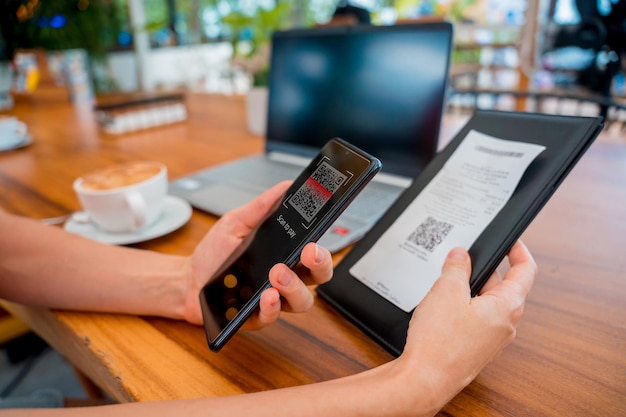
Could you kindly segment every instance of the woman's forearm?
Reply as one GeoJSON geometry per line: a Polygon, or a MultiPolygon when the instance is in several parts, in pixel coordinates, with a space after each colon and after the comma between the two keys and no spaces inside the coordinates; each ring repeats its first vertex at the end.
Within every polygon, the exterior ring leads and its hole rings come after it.
{"type": "MultiPolygon", "coordinates": [[[[107,416],[126,417],[136,417],[147,416],[154,417],[177,416],[183,415],[187,417],[226,416],[248,415],[258,417],[309,417],[349,417],[353,416],[366,417],[407,416],[422,417],[434,415],[445,403],[441,398],[431,397],[433,393],[428,387],[428,382],[421,380],[417,373],[407,379],[406,372],[399,371],[397,360],[365,372],[351,376],[325,382],[289,388],[235,396],[187,400],[146,402],[78,409],[32,410],[24,411],[24,416],[35,417],[103,417],[107,416]]],[[[12,417],[22,416],[18,410],[12,410],[12,417]]]]}
{"type": "MultiPolygon", "coordinates": [[[[471,262],[466,250],[459,248],[450,251],[443,266],[441,275],[413,313],[403,354],[398,359],[359,374],[326,382],[278,390],[229,397],[126,404],[75,410],[27,410],[21,414],[11,409],[12,416],[106,416],[179,416],[231,415],[278,416],[429,416],[434,414],[476,377],[482,368],[501,352],[515,337],[515,330],[523,312],[524,304],[537,273],[537,267],[526,247],[518,241],[508,255],[510,268],[502,278],[495,274],[478,297],[472,297],[469,285],[471,262]]],[[[146,254],[128,249],[110,247],[104,248],[75,237],[50,235],[61,231],[52,229],[42,232],[41,241],[49,245],[52,240],[68,246],[61,251],[55,249],[38,259],[27,249],[27,239],[15,238],[15,245],[9,245],[5,237],[0,235],[0,264],[9,265],[0,271],[0,278],[23,279],[14,295],[24,300],[51,297],[41,304],[63,303],[68,295],[88,300],[89,308],[98,305],[107,309],[147,314],[160,314],[154,306],[155,301],[166,300],[163,305],[176,306],[178,293],[193,294],[197,310],[197,289],[168,289],[168,275],[193,269],[185,258],[146,254]],[[101,285],[97,286],[82,275],[95,266],[101,285]],[[35,282],[27,278],[36,273],[46,281],[37,288],[35,282]],[[27,273],[20,273],[19,264],[33,260],[27,273]],[[81,253],[82,261],[74,261],[73,250],[81,253]],[[74,285],[74,288],[58,289],[60,285],[74,285]],[[60,271],[65,275],[50,283],[60,271]],[[98,301],[103,293],[110,301],[98,301]],[[47,263],[53,267],[52,274],[46,270],[47,263]],[[67,251],[71,252],[66,258],[61,254],[67,251]]],[[[203,263],[202,255],[220,248],[210,234],[198,256],[196,268],[203,263]]],[[[222,236],[239,235],[238,228],[229,224],[236,216],[221,224],[222,236]]],[[[0,214],[0,231],[16,231],[9,223],[12,217],[0,214]]],[[[19,229],[27,233],[39,230],[34,224],[22,224],[19,229]]],[[[179,275],[175,281],[190,282],[179,275]]],[[[214,266],[205,259],[206,263],[212,271],[214,266]]]]}
{"type": "Polygon", "coordinates": [[[104,245],[65,232],[54,227],[44,227],[37,221],[16,216],[0,211],[0,294],[4,298],[26,304],[56,308],[98,311],[110,311],[135,314],[159,315],[182,318],[184,290],[180,286],[184,281],[180,277],[186,258],[121,247],[104,245]]]}

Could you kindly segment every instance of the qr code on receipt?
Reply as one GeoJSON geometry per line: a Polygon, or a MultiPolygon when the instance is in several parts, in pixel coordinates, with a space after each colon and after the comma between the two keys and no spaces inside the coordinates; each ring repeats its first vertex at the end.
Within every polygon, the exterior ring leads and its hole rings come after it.
{"type": "Polygon", "coordinates": [[[420,224],[410,235],[407,240],[418,246],[422,247],[426,250],[432,253],[435,249],[444,239],[452,229],[453,225],[443,221],[439,221],[432,217],[428,217],[425,221],[420,224]]]}
{"type": "Polygon", "coordinates": [[[288,201],[295,210],[305,218],[307,222],[312,221],[323,206],[332,196],[346,180],[348,177],[336,169],[326,162],[322,162],[305,182],[288,201]]]}

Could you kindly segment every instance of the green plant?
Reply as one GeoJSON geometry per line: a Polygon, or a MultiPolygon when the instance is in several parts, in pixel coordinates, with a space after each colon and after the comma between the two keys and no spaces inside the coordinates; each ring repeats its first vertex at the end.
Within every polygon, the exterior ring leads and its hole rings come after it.
{"type": "Polygon", "coordinates": [[[25,0],[1,0],[3,8],[0,24],[2,28],[1,34],[5,44],[5,56],[12,56],[15,50],[21,48],[41,48],[47,50],[59,50],[81,48],[87,50],[91,57],[102,57],[108,49],[115,45],[116,37],[121,25],[116,2],[101,0],[71,0],[49,1],[25,0]]]}
{"type": "Polygon", "coordinates": [[[272,34],[275,30],[286,29],[291,25],[290,15],[294,6],[293,2],[287,1],[277,2],[275,6],[270,9],[259,7],[254,15],[248,15],[238,11],[233,12],[223,17],[222,22],[230,28],[231,32],[230,40],[233,50],[234,64],[241,67],[251,75],[253,86],[267,86],[269,66],[269,46],[272,34]]]}
{"type": "Polygon", "coordinates": [[[17,11],[20,5],[20,2],[16,0],[0,0],[0,8],[2,11],[0,14],[0,62],[9,62],[13,59],[15,52],[23,42],[23,34],[18,30],[19,26],[17,11]]]}
{"type": "MultiPolygon", "coordinates": [[[[104,63],[107,51],[116,45],[116,38],[122,26],[120,0],[60,0],[54,1],[32,0],[0,0],[0,61],[12,61],[17,50],[22,49],[42,49],[50,52],[74,49],[83,49],[87,51],[91,62],[104,63]]],[[[98,91],[111,89],[107,78],[95,77],[91,66],[91,76],[98,91]]]]}
{"type": "Polygon", "coordinates": [[[115,45],[115,38],[120,28],[120,23],[117,17],[116,7],[115,3],[102,0],[78,1],[63,0],[41,2],[33,17],[29,27],[33,42],[35,46],[50,50],[58,50],[80,48],[86,49],[91,56],[103,56],[109,48],[115,45]]]}

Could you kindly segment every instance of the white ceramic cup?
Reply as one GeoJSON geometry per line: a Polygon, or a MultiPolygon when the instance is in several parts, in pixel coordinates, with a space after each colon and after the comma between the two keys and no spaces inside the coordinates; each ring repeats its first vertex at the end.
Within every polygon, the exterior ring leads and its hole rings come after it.
{"type": "Polygon", "coordinates": [[[27,127],[25,123],[19,120],[15,117],[0,117],[0,146],[9,146],[17,143],[23,140],[27,133],[27,127]]]}
{"type": "Polygon", "coordinates": [[[121,233],[138,231],[156,222],[162,213],[168,187],[167,168],[162,163],[151,161],[136,161],[109,167],[86,174],[74,181],[73,187],[84,210],[95,224],[104,231],[114,233],[121,233]]]}

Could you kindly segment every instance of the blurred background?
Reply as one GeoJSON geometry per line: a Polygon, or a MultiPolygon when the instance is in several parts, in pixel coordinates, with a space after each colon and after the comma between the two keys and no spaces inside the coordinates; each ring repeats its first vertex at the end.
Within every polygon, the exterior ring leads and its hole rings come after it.
{"type": "MultiPolygon", "coordinates": [[[[389,25],[446,20],[454,24],[455,41],[449,77],[446,111],[471,113],[476,107],[564,114],[603,115],[623,133],[626,116],[626,97],[624,56],[626,47],[626,0],[212,0],[0,0],[0,112],[11,109],[18,100],[36,102],[51,93],[76,103],[92,105],[107,96],[128,96],[126,104],[140,109],[156,98],[175,111],[185,92],[250,96],[253,91],[266,88],[271,34],[277,30],[335,25],[389,25]]],[[[0,309],[0,349],[7,354],[0,357],[0,397],[30,393],[42,386],[63,387],[65,397],[83,397],[86,384],[58,355],[30,333],[28,328],[0,309]],[[58,377],[54,383],[46,375],[58,377]]],[[[116,103],[110,107],[114,113],[124,104],[116,103]]],[[[184,112],[172,121],[184,120],[184,112]]]]}
{"type": "Polygon", "coordinates": [[[12,74],[12,88],[16,93],[33,91],[42,83],[50,82],[45,75],[37,72],[43,58],[55,84],[78,85],[77,97],[114,92],[149,91],[180,88],[211,93],[244,94],[255,85],[264,85],[263,74],[267,69],[268,43],[273,30],[330,25],[349,9],[365,11],[368,18],[342,24],[365,24],[388,25],[406,22],[444,19],[455,23],[455,47],[450,77],[450,104],[456,107],[521,107],[520,100],[536,99],[538,94],[565,91],[621,99],[625,95],[623,58],[626,41],[626,1],[619,0],[353,0],[349,2],[333,0],[70,0],[49,1],[29,0],[0,0],[0,62],[5,61],[4,69],[0,68],[0,80],[12,74]]]}

